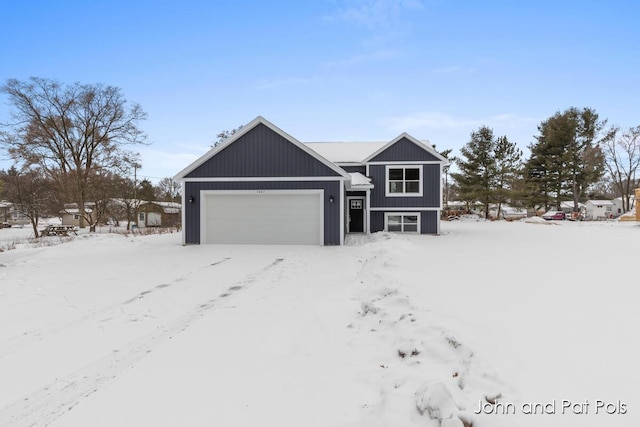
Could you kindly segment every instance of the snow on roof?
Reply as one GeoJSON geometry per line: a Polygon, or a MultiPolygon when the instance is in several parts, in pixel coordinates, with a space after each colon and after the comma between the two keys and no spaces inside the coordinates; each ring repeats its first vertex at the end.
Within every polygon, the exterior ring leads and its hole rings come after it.
{"type": "Polygon", "coordinates": [[[359,163],[372,154],[384,146],[388,141],[372,141],[368,142],[313,142],[304,144],[328,160],[337,163],[359,163]]]}
{"type": "Polygon", "coordinates": [[[589,200],[585,203],[589,203],[597,205],[611,205],[615,204],[611,201],[609,200],[589,200]]]}
{"type": "MultiPolygon", "coordinates": [[[[61,211],[62,213],[71,214],[79,214],[80,212],[81,211],[77,208],[66,208],[61,211]]],[[[85,213],[90,213],[94,210],[91,208],[85,208],[85,213]]]]}
{"type": "Polygon", "coordinates": [[[348,174],[351,176],[350,187],[352,189],[356,189],[361,188],[359,189],[373,188],[373,184],[371,183],[371,179],[358,172],[350,173],[348,174]]]}

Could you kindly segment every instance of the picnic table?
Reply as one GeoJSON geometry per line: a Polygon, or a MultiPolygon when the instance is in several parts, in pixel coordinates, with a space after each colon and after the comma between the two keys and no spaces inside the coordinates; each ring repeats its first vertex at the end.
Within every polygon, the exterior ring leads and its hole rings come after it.
{"type": "Polygon", "coordinates": [[[77,227],[70,225],[50,225],[43,229],[40,233],[41,236],[67,236],[71,233],[77,235],[77,231],[78,231],[77,227]]]}

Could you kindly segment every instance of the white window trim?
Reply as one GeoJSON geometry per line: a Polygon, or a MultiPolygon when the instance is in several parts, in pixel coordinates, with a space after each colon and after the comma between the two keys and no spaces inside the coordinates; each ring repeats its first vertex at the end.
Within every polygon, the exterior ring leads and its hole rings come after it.
{"type": "Polygon", "coordinates": [[[405,233],[420,234],[421,230],[420,223],[421,225],[421,216],[420,212],[409,212],[404,211],[400,212],[384,212],[384,231],[389,233],[388,226],[388,216],[417,216],[417,231],[415,232],[412,231],[410,232],[401,231],[401,233],[405,233]]]}
{"type": "Polygon", "coordinates": [[[385,197],[423,197],[423,169],[421,165],[415,164],[403,164],[391,165],[387,164],[385,170],[385,197]],[[419,175],[419,192],[415,193],[391,193],[389,190],[389,173],[390,169],[418,169],[419,175]]]}

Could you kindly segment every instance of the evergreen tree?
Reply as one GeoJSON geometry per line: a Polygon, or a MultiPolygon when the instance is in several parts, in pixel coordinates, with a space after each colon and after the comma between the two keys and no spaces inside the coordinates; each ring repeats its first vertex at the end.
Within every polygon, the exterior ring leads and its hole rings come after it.
{"type": "Polygon", "coordinates": [[[459,195],[461,200],[471,204],[478,201],[483,204],[485,217],[488,217],[489,207],[494,198],[493,191],[494,182],[496,171],[496,161],[493,155],[496,144],[493,133],[493,130],[487,127],[481,127],[478,131],[472,132],[470,141],[460,149],[461,157],[457,159],[457,165],[460,172],[451,173],[451,177],[456,181],[459,187],[459,195]]]}
{"type": "Polygon", "coordinates": [[[139,184],[139,188],[137,193],[139,200],[150,201],[155,201],[156,199],[154,187],[150,181],[144,178],[139,184]]]}
{"type": "Polygon", "coordinates": [[[553,204],[559,210],[562,201],[573,200],[574,210],[578,211],[578,204],[587,188],[598,181],[604,173],[604,157],[598,145],[606,120],[601,121],[593,109],[586,108],[580,110],[573,107],[563,112],[558,112],[538,126],[539,135],[534,138],[538,141],[530,146],[531,156],[526,165],[527,178],[530,184],[530,200],[547,208],[553,204]]]}
{"type": "Polygon", "coordinates": [[[519,199],[521,195],[519,191],[516,190],[517,186],[517,182],[521,176],[522,150],[519,149],[516,144],[509,141],[505,135],[497,138],[494,149],[495,167],[494,191],[495,201],[498,205],[498,217],[500,214],[501,206],[505,203],[516,204],[515,199],[519,199]]]}

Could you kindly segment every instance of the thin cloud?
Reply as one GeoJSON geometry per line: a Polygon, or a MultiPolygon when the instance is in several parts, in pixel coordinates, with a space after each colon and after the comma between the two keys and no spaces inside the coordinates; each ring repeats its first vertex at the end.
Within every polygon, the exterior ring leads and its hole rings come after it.
{"type": "Polygon", "coordinates": [[[440,112],[420,112],[400,117],[395,117],[384,120],[387,126],[394,131],[410,131],[422,129],[444,128],[449,129],[474,127],[481,125],[481,121],[455,117],[449,114],[440,112]]]}
{"type": "Polygon", "coordinates": [[[394,27],[405,11],[418,10],[423,8],[422,3],[418,0],[344,0],[344,6],[338,9],[336,16],[339,19],[350,24],[366,28],[372,30],[381,29],[385,30],[394,27]]]}
{"type": "Polygon", "coordinates": [[[371,63],[374,62],[381,62],[399,58],[404,55],[401,51],[394,49],[382,49],[369,52],[368,53],[358,54],[343,60],[332,61],[326,64],[330,67],[349,66],[371,63]]]}
{"type": "Polygon", "coordinates": [[[276,89],[287,86],[294,86],[311,84],[316,80],[312,79],[292,77],[292,78],[275,79],[271,80],[265,79],[260,81],[256,84],[255,89],[260,90],[269,90],[276,89]]]}
{"type": "Polygon", "coordinates": [[[459,117],[446,113],[440,112],[429,111],[410,114],[405,116],[389,118],[384,123],[391,129],[395,131],[410,131],[426,129],[467,129],[471,130],[482,126],[506,128],[517,128],[525,126],[530,126],[538,121],[537,119],[519,116],[515,114],[507,113],[499,115],[481,118],[471,118],[459,117]]]}
{"type": "Polygon", "coordinates": [[[435,74],[454,74],[471,73],[477,70],[474,68],[468,68],[456,65],[452,65],[454,66],[443,67],[437,68],[432,71],[435,74]]]}

